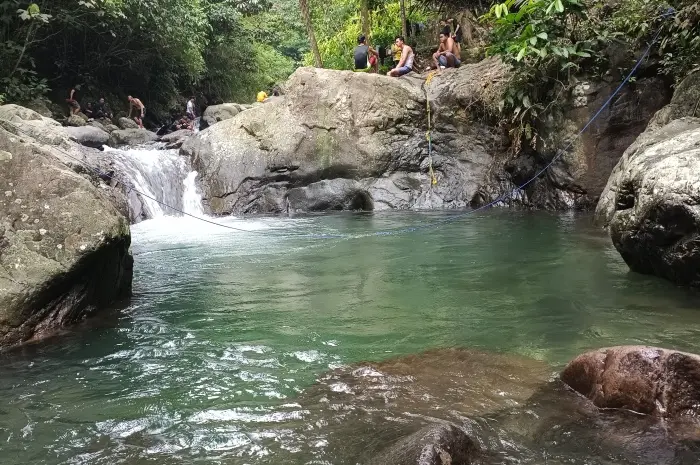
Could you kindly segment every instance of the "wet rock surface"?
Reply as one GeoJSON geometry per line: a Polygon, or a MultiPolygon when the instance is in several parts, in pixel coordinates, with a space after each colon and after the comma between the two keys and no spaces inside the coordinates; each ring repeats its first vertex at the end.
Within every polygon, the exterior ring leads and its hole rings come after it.
{"type": "Polygon", "coordinates": [[[29,110],[12,105],[0,106],[0,181],[3,193],[0,200],[0,348],[43,337],[107,308],[131,294],[132,260],[129,250],[130,234],[128,222],[118,209],[120,194],[116,190],[99,188],[99,180],[74,164],[88,156],[78,145],[70,141],[61,125],[29,110]]]}
{"type": "Polygon", "coordinates": [[[386,450],[379,453],[377,457],[369,461],[367,465],[472,465],[479,454],[479,446],[468,436],[464,430],[455,425],[447,423],[428,426],[401,440],[386,450]]]}
{"type": "Polygon", "coordinates": [[[302,393],[292,405],[300,409],[299,424],[302,432],[287,440],[284,450],[262,463],[312,462],[377,464],[463,464],[592,465],[692,465],[700,459],[700,435],[695,422],[640,414],[625,410],[600,410],[592,403],[552,376],[553,370],[546,364],[515,355],[487,353],[460,349],[437,349],[420,354],[338,368],[320,377],[317,383],[302,393]]]}
{"type": "Polygon", "coordinates": [[[145,129],[135,128],[137,129],[129,129],[113,131],[110,135],[109,140],[109,144],[111,147],[130,146],[134,146],[156,141],[159,137],[154,133],[145,129]]]}
{"type": "Polygon", "coordinates": [[[110,136],[106,131],[93,126],[85,126],[83,127],[67,127],[63,129],[73,141],[85,146],[95,148],[99,148],[108,143],[110,136]]]}
{"type": "Polygon", "coordinates": [[[602,349],[584,354],[571,361],[561,374],[561,378],[566,384],[592,401],[597,407],[606,408],[626,409],[641,413],[673,418],[685,417],[696,418],[700,412],[700,356],[686,353],[645,346],[622,346],[602,349]]]}

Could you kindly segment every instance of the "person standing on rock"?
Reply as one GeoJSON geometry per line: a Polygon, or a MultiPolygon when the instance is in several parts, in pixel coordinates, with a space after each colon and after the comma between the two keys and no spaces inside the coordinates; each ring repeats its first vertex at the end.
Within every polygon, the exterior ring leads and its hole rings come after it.
{"type": "Polygon", "coordinates": [[[366,43],[366,38],[363,34],[358,39],[358,45],[354,50],[354,56],[355,70],[364,70],[371,69],[373,73],[378,73],[378,52],[368,45],[366,43]]]}
{"type": "Polygon", "coordinates": [[[70,91],[69,98],[65,100],[69,103],[71,115],[75,115],[80,112],[80,105],[76,98],[76,90],[77,89],[73,88],[70,91]]]}
{"type": "Polygon", "coordinates": [[[195,106],[195,98],[196,97],[192,96],[187,103],[186,112],[186,114],[189,119],[193,121],[196,119],[195,106]]]}
{"type": "Polygon", "coordinates": [[[145,115],[145,107],[139,98],[135,98],[129,95],[128,99],[130,106],[129,117],[132,118],[132,114],[135,109],[137,112],[137,116],[133,116],[134,121],[136,121],[140,128],[144,128],[142,120],[145,115]]]}
{"type": "Polygon", "coordinates": [[[411,47],[405,44],[403,36],[397,36],[395,40],[395,44],[401,51],[401,57],[396,67],[391,70],[387,73],[388,76],[397,77],[405,75],[412,71],[414,57],[414,53],[411,47]]]}

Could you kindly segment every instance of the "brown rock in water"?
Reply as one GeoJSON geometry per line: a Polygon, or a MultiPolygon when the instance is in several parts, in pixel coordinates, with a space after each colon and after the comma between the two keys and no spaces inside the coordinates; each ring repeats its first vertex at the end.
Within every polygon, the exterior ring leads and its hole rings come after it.
{"type": "Polygon", "coordinates": [[[438,427],[441,432],[430,439],[422,440],[436,425],[462,425],[468,417],[475,417],[522,405],[549,380],[552,370],[546,363],[516,355],[481,352],[461,349],[437,349],[418,354],[398,357],[380,362],[365,362],[335,369],[320,377],[316,384],[308,389],[296,400],[308,414],[305,435],[309,437],[321,437],[329,444],[324,458],[331,463],[413,464],[422,463],[429,464],[441,462],[401,461],[397,458],[414,458],[420,455],[420,451],[432,444],[435,448],[428,447],[426,451],[447,450],[452,465],[466,462],[457,459],[472,453],[471,439],[458,428],[438,427]],[[409,455],[400,455],[401,449],[406,449],[409,455]],[[454,445],[448,451],[444,444],[454,445]],[[391,456],[393,461],[379,459],[391,456]]]}
{"type": "Polygon", "coordinates": [[[377,455],[375,459],[370,461],[368,465],[470,465],[479,453],[479,446],[460,428],[451,424],[437,424],[439,425],[428,426],[409,436],[399,441],[395,444],[377,455]]]}
{"type": "Polygon", "coordinates": [[[562,373],[561,378],[567,385],[588,398],[598,407],[628,409],[641,413],[659,415],[667,417],[696,416],[700,413],[700,356],[688,353],[643,346],[621,346],[601,349],[581,355],[569,363],[562,373]]]}

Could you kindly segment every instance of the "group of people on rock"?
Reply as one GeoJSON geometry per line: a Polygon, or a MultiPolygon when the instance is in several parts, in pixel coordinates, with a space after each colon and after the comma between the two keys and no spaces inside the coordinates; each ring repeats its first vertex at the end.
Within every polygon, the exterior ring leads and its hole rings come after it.
{"type": "MultiPolygon", "coordinates": [[[[113,118],[114,114],[102,96],[96,103],[88,102],[82,109],[78,98],[76,88],[71,88],[69,96],[66,100],[69,105],[71,115],[76,115],[81,112],[90,119],[99,118],[113,118]]],[[[131,118],[143,129],[143,119],[145,115],[146,109],[140,99],[128,95],[129,109],[129,118],[131,118]]]]}
{"type": "MultiPolygon", "coordinates": [[[[83,109],[79,103],[76,88],[72,88],[66,101],[68,102],[71,115],[76,115],[81,112],[90,119],[99,118],[113,118],[114,114],[106,102],[104,97],[100,98],[97,103],[88,102],[83,109]]],[[[129,95],[127,98],[129,106],[128,118],[132,119],[137,123],[140,128],[143,128],[143,119],[146,113],[146,107],[140,99],[129,95]]],[[[187,101],[185,116],[177,119],[174,124],[177,129],[193,129],[196,113],[195,97],[193,96],[187,101]]]]}
{"type": "MultiPolygon", "coordinates": [[[[461,65],[461,43],[463,38],[461,28],[457,21],[450,18],[442,20],[440,24],[439,42],[437,50],[432,56],[432,62],[425,70],[436,69],[455,68],[461,65]],[[452,32],[450,24],[454,26],[454,32],[452,32]]],[[[405,75],[414,70],[415,53],[412,47],[406,44],[403,36],[397,35],[391,49],[394,67],[387,72],[388,76],[397,77],[405,75]]],[[[354,64],[355,70],[367,71],[377,73],[379,68],[380,53],[367,44],[367,39],[364,35],[360,35],[357,46],[354,50],[354,64]]]]}

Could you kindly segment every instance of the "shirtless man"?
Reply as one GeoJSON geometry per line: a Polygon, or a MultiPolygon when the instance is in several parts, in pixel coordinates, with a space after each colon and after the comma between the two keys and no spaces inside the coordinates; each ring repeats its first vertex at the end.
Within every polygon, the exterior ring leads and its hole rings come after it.
{"type": "Polygon", "coordinates": [[[396,47],[401,50],[401,57],[397,65],[387,73],[388,76],[397,77],[402,76],[412,71],[414,57],[414,53],[411,47],[405,44],[403,36],[397,36],[395,41],[396,47]]]}
{"type": "Polygon", "coordinates": [[[145,107],[141,101],[137,98],[131,97],[133,96],[128,96],[128,100],[130,104],[130,108],[129,115],[130,119],[132,116],[133,110],[137,110],[137,115],[132,118],[136,121],[140,128],[144,128],[142,120],[145,114],[145,107]]]}
{"type": "Polygon", "coordinates": [[[439,36],[440,44],[436,53],[433,53],[432,68],[435,69],[439,66],[443,67],[458,67],[461,63],[458,47],[456,45],[448,30],[446,29],[441,32],[439,36]]]}

